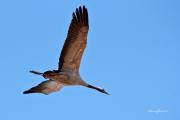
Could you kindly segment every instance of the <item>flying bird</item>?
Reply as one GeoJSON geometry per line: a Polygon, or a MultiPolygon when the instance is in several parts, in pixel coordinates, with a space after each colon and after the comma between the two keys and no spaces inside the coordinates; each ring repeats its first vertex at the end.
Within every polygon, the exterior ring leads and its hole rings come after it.
{"type": "Polygon", "coordinates": [[[73,86],[78,85],[97,90],[98,91],[105,94],[109,95],[110,94],[103,89],[99,87],[96,87],[90,84],[89,84],[82,79],[79,73],[79,69],[82,56],[87,43],[87,36],[89,27],[88,18],[88,12],[86,7],[85,6],[81,7],[75,9],[77,10],[72,14],[72,19],[69,28],[66,40],[65,41],[62,51],[59,58],[58,69],[58,70],[47,71],[43,73],[35,71],[33,70],[29,72],[42,76],[47,80],[42,82],[36,86],[29,89],[23,92],[24,94],[35,93],[41,93],[47,95],[53,92],[59,91],[62,87],[67,86],[73,86]]]}

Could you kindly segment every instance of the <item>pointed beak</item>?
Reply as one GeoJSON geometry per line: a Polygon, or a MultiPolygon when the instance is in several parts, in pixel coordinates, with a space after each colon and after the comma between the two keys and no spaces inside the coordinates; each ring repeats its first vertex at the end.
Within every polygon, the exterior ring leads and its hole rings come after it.
{"type": "Polygon", "coordinates": [[[110,95],[110,94],[103,89],[101,92],[105,94],[110,95]]]}
{"type": "Polygon", "coordinates": [[[105,94],[110,95],[110,94],[103,89],[99,87],[91,86],[93,85],[88,84],[87,87],[93,89],[94,89],[100,92],[105,94]]]}

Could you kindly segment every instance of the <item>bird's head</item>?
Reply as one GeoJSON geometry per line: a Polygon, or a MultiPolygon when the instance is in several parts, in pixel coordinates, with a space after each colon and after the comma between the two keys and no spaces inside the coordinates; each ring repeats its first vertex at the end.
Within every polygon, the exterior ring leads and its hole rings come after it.
{"type": "Polygon", "coordinates": [[[109,93],[104,90],[104,89],[100,87],[96,87],[89,84],[88,83],[87,87],[90,88],[94,89],[100,92],[105,94],[110,95],[109,93]]]}
{"type": "Polygon", "coordinates": [[[98,91],[99,91],[105,94],[109,95],[111,95],[107,92],[102,88],[98,87],[98,91]]]}

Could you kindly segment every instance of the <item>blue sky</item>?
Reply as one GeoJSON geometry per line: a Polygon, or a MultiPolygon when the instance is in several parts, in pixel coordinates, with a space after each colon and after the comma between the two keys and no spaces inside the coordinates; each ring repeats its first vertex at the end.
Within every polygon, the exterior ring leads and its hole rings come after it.
{"type": "Polygon", "coordinates": [[[180,0],[128,0],[124,1],[116,0],[109,1],[95,0],[87,1],[61,0],[7,0],[5,1],[0,1],[0,42],[0,53],[1,57],[0,68],[1,77],[0,98],[0,119],[3,120],[60,120],[98,120],[121,120],[179,120],[180,100],[179,93],[180,89],[179,85],[180,59],[179,55],[180,37],[180,0]],[[90,28],[88,36],[88,44],[84,54],[81,66],[81,73],[83,78],[91,84],[105,88],[112,96],[108,96],[100,93],[93,90],[82,87],[68,87],[64,88],[59,92],[48,95],[48,96],[40,94],[22,95],[23,91],[39,83],[45,79],[28,72],[32,69],[42,71],[56,69],[59,55],[65,39],[71,18],[72,12],[81,5],[85,5],[88,9],[89,13],[90,28]],[[151,110],[157,110],[159,109],[169,112],[155,113],[147,111],[151,110]]]}

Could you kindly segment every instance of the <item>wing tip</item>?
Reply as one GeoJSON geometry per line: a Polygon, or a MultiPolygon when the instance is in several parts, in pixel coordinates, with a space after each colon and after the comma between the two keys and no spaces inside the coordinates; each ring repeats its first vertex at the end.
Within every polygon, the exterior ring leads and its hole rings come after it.
{"type": "Polygon", "coordinates": [[[23,94],[28,94],[28,91],[24,91],[23,94]]]}
{"type": "Polygon", "coordinates": [[[39,87],[33,87],[23,92],[23,94],[38,93],[40,92],[40,89],[37,88],[39,87]]]}
{"type": "Polygon", "coordinates": [[[23,94],[27,94],[34,93],[32,91],[28,90],[27,90],[23,92],[23,94]]]}
{"type": "Polygon", "coordinates": [[[83,6],[78,6],[80,7],[76,8],[72,15],[74,20],[81,24],[81,25],[88,26],[89,26],[88,23],[88,11],[86,7],[84,6],[86,5],[81,5],[83,6]]]}

